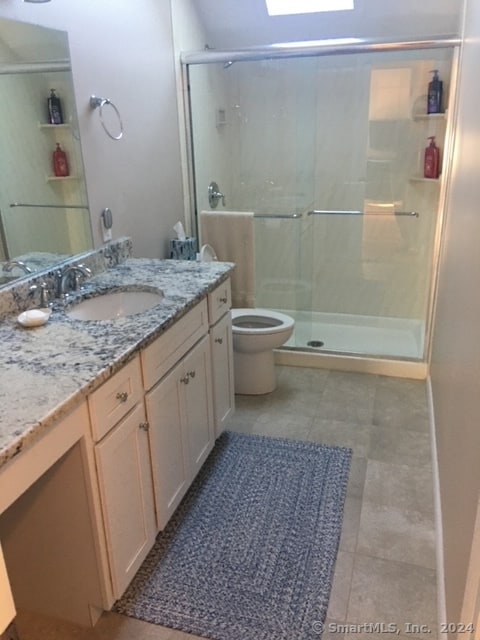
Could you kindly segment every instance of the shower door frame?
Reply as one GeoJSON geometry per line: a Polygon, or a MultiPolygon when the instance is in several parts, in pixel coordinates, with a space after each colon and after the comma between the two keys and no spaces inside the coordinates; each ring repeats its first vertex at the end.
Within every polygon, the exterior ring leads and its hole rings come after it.
{"type": "Polygon", "coordinates": [[[191,232],[198,236],[198,217],[196,193],[192,109],[190,89],[190,66],[222,63],[229,66],[235,62],[268,60],[273,59],[310,57],[417,50],[452,49],[452,58],[448,113],[443,154],[443,162],[438,205],[438,216],[433,243],[431,263],[430,282],[425,319],[424,349],[422,358],[417,359],[376,355],[361,355],[342,352],[312,352],[307,349],[297,348],[278,352],[277,361],[281,364],[291,364],[301,366],[326,366],[343,370],[366,371],[388,375],[397,375],[406,377],[423,378],[427,377],[432,345],[432,321],[434,313],[438,283],[438,267],[445,224],[445,206],[448,195],[454,146],[454,132],[456,119],[458,86],[458,71],[461,54],[462,39],[456,34],[397,40],[351,38],[300,43],[283,43],[232,50],[209,50],[181,52],[180,57],[183,95],[188,97],[184,102],[184,122],[186,130],[186,151],[188,192],[191,232]],[[322,358],[323,364],[315,361],[322,358]]]}

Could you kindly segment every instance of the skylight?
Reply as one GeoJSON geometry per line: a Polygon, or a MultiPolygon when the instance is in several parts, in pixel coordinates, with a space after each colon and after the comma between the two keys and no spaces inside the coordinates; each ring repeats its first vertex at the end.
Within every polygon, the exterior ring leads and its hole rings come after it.
{"type": "Polygon", "coordinates": [[[272,16],[277,15],[286,15],[312,13],[333,11],[350,10],[354,10],[354,0],[265,0],[267,7],[268,14],[272,16]]]}

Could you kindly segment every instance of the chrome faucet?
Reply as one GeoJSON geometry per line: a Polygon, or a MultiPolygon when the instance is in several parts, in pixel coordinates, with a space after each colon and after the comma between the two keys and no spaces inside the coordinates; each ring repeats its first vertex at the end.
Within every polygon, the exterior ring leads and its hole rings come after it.
{"type": "Polygon", "coordinates": [[[24,271],[24,273],[29,274],[33,273],[33,270],[29,267],[22,261],[18,260],[11,260],[9,261],[8,261],[4,264],[3,269],[7,273],[12,271],[15,267],[24,271]]]}
{"type": "Polygon", "coordinates": [[[57,293],[59,297],[65,297],[70,291],[76,291],[80,289],[82,280],[93,275],[91,270],[83,264],[79,264],[77,265],[72,265],[68,266],[62,271],[57,271],[57,293]]]}

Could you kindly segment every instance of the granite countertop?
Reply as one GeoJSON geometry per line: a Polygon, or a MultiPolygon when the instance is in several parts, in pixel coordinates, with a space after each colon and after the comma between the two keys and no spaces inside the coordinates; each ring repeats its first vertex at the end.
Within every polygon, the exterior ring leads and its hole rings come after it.
{"type": "Polygon", "coordinates": [[[227,277],[233,268],[232,263],[137,259],[132,258],[114,268],[94,276],[86,281],[83,297],[98,291],[138,285],[162,290],[164,297],[159,306],[136,315],[113,320],[95,321],[74,320],[66,315],[64,305],[57,300],[48,323],[42,327],[24,328],[17,322],[17,314],[8,315],[0,320],[0,339],[2,346],[0,353],[0,466],[6,463],[39,438],[54,421],[69,411],[127,362],[142,348],[148,345],[227,277]]]}

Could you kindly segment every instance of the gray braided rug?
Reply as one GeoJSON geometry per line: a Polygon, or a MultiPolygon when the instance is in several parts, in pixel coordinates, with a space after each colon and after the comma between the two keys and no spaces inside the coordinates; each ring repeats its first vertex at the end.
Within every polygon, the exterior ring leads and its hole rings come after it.
{"type": "Polygon", "coordinates": [[[122,598],[115,605],[114,610],[135,618],[217,640],[303,640],[320,637],[319,627],[326,615],[343,516],[343,508],[352,450],[304,442],[225,432],[219,439],[213,451],[165,530],[157,538],[155,545],[122,598]]]}

